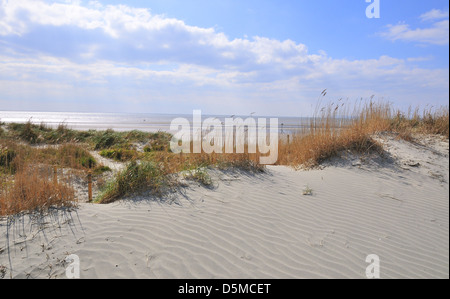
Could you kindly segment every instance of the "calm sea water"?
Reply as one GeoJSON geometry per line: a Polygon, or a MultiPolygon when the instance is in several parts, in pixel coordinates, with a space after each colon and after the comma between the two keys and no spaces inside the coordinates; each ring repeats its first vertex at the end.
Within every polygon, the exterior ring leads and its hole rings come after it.
{"type": "MultiPolygon", "coordinates": [[[[54,128],[60,124],[66,124],[70,129],[81,130],[90,130],[88,129],[101,130],[112,129],[118,131],[123,131],[138,130],[150,132],[163,131],[169,131],[172,120],[180,117],[185,118],[192,122],[192,115],[172,114],[152,114],[138,113],[134,114],[124,113],[85,113],[63,112],[37,112],[15,111],[0,111],[0,121],[8,123],[14,122],[17,123],[23,123],[30,121],[35,124],[39,124],[43,123],[54,128]]],[[[300,128],[307,123],[307,118],[283,117],[277,117],[280,131],[288,134],[300,128]]],[[[216,117],[222,121],[231,116],[210,115],[202,115],[202,120],[211,117],[216,117]]],[[[256,118],[259,116],[251,116],[235,116],[244,119],[250,117],[256,118]]]]}

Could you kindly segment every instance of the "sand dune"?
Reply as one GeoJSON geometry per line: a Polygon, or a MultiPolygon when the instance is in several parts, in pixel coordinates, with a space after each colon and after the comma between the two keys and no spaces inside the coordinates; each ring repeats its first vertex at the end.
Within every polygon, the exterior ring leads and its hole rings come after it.
{"type": "Polygon", "coordinates": [[[56,211],[45,218],[18,217],[14,223],[0,222],[0,262],[4,277],[25,278],[65,278],[67,263],[63,261],[70,253],[80,257],[81,278],[365,278],[367,254],[377,254],[380,258],[381,278],[449,278],[449,169],[448,140],[428,139],[426,146],[399,141],[391,136],[385,136],[380,139],[385,145],[387,156],[370,158],[348,157],[329,162],[322,170],[296,171],[287,167],[269,166],[266,173],[257,175],[234,171],[223,172],[211,170],[215,186],[210,189],[192,184],[163,201],[147,197],[130,198],[108,205],[81,204],[78,210],[70,212],[56,211]],[[312,189],[312,196],[301,195],[306,186],[312,189]]]}

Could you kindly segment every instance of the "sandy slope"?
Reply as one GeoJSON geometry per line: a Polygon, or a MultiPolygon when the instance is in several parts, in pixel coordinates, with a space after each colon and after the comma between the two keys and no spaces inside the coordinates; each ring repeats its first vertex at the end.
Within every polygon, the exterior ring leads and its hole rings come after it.
{"type": "Polygon", "coordinates": [[[426,146],[396,140],[391,136],[380,137],[388,153],[386,157],[361,160],[352,156],[330,162],[323,170],[295,171],[286,167],[268,167],[267,174],[255,175],[244,173],[211,171],[216,187],[209,189],[194,185],[185,188],[164,202],[156,202],[151,198],[133,198],[109,205],[82,204],[79,210],[71,212],[56,212],[43,219],[22,216],[8,226],[5,221],[0,222],[0,275],[6,277],[65,277],[65,257],[72,253],[78,255],[81,263],[81,278],[365,278],[366,255],[377,254],[381,259],[381,278],[449,278],[449,169],[448,142],[436,138],[422,139],[426,146]],[[307,184],[314,191],[312,196],[301,195],[307,184]]]}

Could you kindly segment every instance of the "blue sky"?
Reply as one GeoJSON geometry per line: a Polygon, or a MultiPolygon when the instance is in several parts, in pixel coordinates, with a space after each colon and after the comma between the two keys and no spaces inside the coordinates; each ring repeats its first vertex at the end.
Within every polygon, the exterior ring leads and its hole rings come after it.
{"type": "Polygon", "coordinates": [[[80,1],[0,0],[0,110],[79,111],[112,112],[189,113],[195,108],[211,114],[246,114],[256,111],[259,115],[304,116],[311,114],[322,89],[328,89],[327,100],[368,98],[373,95],[400,107],[434,105],[448,105],[449,89],[449,15],[448,1],[380,0],[380,19],[366,18],[366,0],[291,0],[240,0],[140,0],[80,1]]]}

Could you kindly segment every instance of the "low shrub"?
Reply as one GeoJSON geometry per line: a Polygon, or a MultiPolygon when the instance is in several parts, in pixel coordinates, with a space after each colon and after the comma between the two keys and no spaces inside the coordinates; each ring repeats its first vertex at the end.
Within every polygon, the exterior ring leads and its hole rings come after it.
{"type": "Polygon", "coordinates": [[[99,196],[96,201],[100,203],[110,203],[124,196],[138,194],[144,191],[149,191],[154,194],[161,195],[164,191],[165,187],[167,187],[169,182],[169,178],[163,170],[160,165],[150,162],[146,162],[138,163],[134,161],[129,163],[125,169],[117,174],[114,179],[107,184],[106,185],[99,196]]]}

